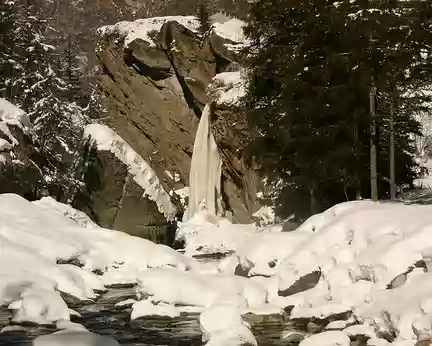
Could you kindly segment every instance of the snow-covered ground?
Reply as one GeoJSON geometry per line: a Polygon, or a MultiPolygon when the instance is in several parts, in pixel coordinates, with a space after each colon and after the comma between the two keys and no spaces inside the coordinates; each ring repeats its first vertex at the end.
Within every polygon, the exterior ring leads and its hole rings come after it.
{"type": "MultiPolygon", "coordinates": [[[[367,200],[338,205],[323,213],[312,217],[296,231],[288,233],[273,232],[244,225],[231,225],[227,220],[215,220],[205,215],[197,215],[186,224],[180,226],[178,237],[186,241],[186,256],[204,252],[235,252],[235,262],[225,266],[220,265],[219,270],[228,273],[239,264],[247,271],[250,279],[260,283],[267,291],[267,304],[280,307],[293,306],[291,318],[316,318],[323,319],[336,314],[352,312],[356,321],[379,336],[393,335],[397,344],[414,345],[418,338],[430,338],[432,330],[432,292],[432,277],[429,271],[432,258],[432,206],[406,205],[395,203],[374,203],[367,200]],[[286,297],[280,297],[313,273],[319,273],[319,279],[315,287],[286,297]]],[[[313,342],[304,340],[305,345],[313,342]]]]}
{"type": "MultiPolygon", "coordinates": [[[[255,343],[248,326],[242,322],[241,315],[251,311],[257,314],[280,313],[283,308],[294,305],[291,318],[324,318],[341,313],[352,312],[351,322],[359,325],[345,328],[348,324],[334,322],[320,340],[332,346],[338,340],[345,345],[347,336],[367,333],[373,345],[388,342],[378,338],[387,334],[395,338],[394,344],[413,345],[420,339],[429,339],[432,333],[432,276],[430,272],[432,257],[432,206],[406,205],[395,203],[352,202],[339,205],[311,218],[294,232],[283,233],[280,226],[261,228],[251,225],[233,225],[226,220],[199,213],[179,227],[178,237],[186,240],[186,254],[182,255],[170,248],[114,231],[99,228],[81,213],[49,199],[31,203],[16,195],[0,195],[0,277],[0,304],[9,306],[13,313],[13,322],[56,323],[66,325],[71,313],[58,292],[64,292],[81,299],[95,299],[105,285],[117,283],[137,283],[137,298],[124,303],[133,305],[132,319],[147,315],[179,316],[184,311],[202,312],[200,321],[204,338],[211,345],[239,344],[244,341],[255,343]],[[234,251],[234,255],[214,264],[198,263],[190,255],[234,251]],[[287,296],[289,290],[311,273],[320,273],[316,286],[287,296]],[[62,263],[73,260],[82,264],[82,268],[62,263]],[[241,266],[246,277],[232,275],[241,266]],[[342,332],[330,332],[337,323],[342,332]],[[95,269],[104,275],[94,274],[95,269]]],[[[72,330],[41,339],[46,346],[60,338],[69,338],[75,333],[84,339],[91,337],[72,326],[72,330]]],[[[307,339],[302,344],[314,344],[314,338],[307,339]]]]}
{"type": "Polygon", "coordinates": [[[143,239],[132,237],[123,233],[100,228],[83,218],[75,218],[79,213],[71,213],[71,208],[57,203],[53,200],[31,203],[16,195],[0,195],[0,305],[9,305],[14,312],[13,321],[20,322],[50,323],[59,320],[69,320],[70,312],[58,292],[64,292],[81,299],[94,299],[98,296],[93,290],[103,290],[106,284],[137,282],[140,270],[168,266],[184,270],[191,266],[191,260],[182,256],[172,249],[143,239]],[[72,259],[81,263],[83,268],[65,264],[56,264],[60,261],[64,263],[72,259]],[[92,274],[96,270],[103,272],[103,276],[92,274]]]}

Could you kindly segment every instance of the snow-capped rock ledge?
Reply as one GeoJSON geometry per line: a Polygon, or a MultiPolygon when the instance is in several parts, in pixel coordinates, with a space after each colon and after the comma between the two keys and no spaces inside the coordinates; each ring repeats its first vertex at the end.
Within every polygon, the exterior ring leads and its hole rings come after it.
{"type": "Polygon", "coordinates": [[[122,162],[126,165],[135,182],[144,190],[144,196],[148,198],[156,203],[160,212],[166,217],[167,221],[173,221],[176,214],[176,209],[172,203],[169,195],[160,183],[158,178],[153,170],[147,162],[137,153],[119,136],[107,126],[98,124],[90,124],[85,129],[85,136],[95,143],[98,151],[108,151],[112,153],[122,162]]]}

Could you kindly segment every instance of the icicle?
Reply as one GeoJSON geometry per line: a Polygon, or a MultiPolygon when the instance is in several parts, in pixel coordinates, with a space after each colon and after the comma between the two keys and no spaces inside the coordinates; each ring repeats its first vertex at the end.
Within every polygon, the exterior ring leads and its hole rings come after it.
{"type": "Polygon", "coordinates": [[[216,215],[221,215],[221,175],[222,163],[215,140],[211,131],[211,125],[210,121],[211,111],[211,106],[207,104],[202,114],[195,140],[193,151],[190,174],[190,190],[188,212],[188,218],[191,218],[194,214],[205,208],[209,214],[216,215]]]}

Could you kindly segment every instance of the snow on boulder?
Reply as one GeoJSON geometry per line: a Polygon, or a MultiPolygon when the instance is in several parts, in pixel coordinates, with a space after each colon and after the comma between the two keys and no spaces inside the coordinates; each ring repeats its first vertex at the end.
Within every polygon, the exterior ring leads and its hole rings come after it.
{"type": "MultiPolygon", "coordinates": [[[[173,249],[122,233],[96,227],[85,227],[59,212],[64,206],[55,206],[55,201],[48,202],[54,208],[49,208],[38,203],[32,203],[19,196],[11,194],[2,194],[0,198],[1,225],[0,240],[2,247],[0,266],[0,305],[9,305],[14,312],[13,320],[19,322],[50,323],[60,320],[68,320],[70,313],[57,291],[64,292],[82,300],[96,299],[95,290],[103,291],[105,281],[111,284],[122,283],[136,283],[140,272],[148,268],[169,266],[184,270],[194,264],[193,260],[182,256],[173,249]],[[56,264],[60,260],[64,262],[71,260],[80,263],[85,267],[81,268],[66,264],[56,264]],[[97,276],[90,272],[97,269],[102,272],[103,276],[97,276]]],[[[72,207],[69,211],[74,214],[72,207]]]]}
{"type": "Polygon", "coordinates": [[[205,310],[200,316],[200,325],[203,335],[203,341],[205,341],[207,346],[220,346],[249,345],[253,346],[258,344],[254,336],[248,327],[244,322],[241,315],[241,311],[237,308],[229,305],[218,305],[205,310]]]}
{"type": "Polygon", "coordinates": [[[24,111],[2,98],[0,98],[0,131],[9,138],[10,142],[14,145],[18,144],[17,139],[13,135],[8,126],[16,126],[21,129],[25,133],[29,133],[31,126],[30,120],[28,116],[24,111]]]}
{"type": "Polygon", "coordinates": [[[334,211],[345,205],[337,206],[312,219],[299,228],[299,231],[311,227],[316,231],[305,240],[304,244],[300,244],[293,253],[286,257],[279,269],[280,289],[285,289],[303,276],[315,271],[321,270],[325,276],[330,276],[335,268],[341,268],[334,286],[335,288],[340,287],[339,280],[345,273],[348,280],[343,280],[346,284],[350,283],[354,285],[356,281],[363,280],[373,282],[377,287],[386,288],[394,278],[408,270],[410,266],[427,257],[426,253],[432,246],[432,240],[430,236],[432,221],[432,206],[409,206],[393,203],[376,203],[366,201],[360,202],[346,203],[347,208],[340,213],[334,211]]]}
{"type": "Polygon", "coordinates": [[[233,224],[226,219],[218,219],[204,212],[201,212],[194,215],[191,219],[184,223],[180,223],[176,236],[177,240],[185,242],[185,253],[190,256],[201,253],[227,253],[231,251],[235,251],[236,255],[240,258],[240,262],[251,268],[250,275],[275,275],[282,260],[292,252],[298,245],[309,237],[311,232],[305,230],[301,232],[280,232],[272,233],[273,227],[265,228],[257,228],[254,224],[249,225],[233,224]]]}
{"type": "Polygon", "coordinates": [[[115,340],[111,338],[105,336],[101,336],[90,332],[75,330],[67,330],[54,333],[49,335],[41,336],[35,339],[32,346],[60,346],[58,345],[67,346],[119,346],[119,343],[115,340]]]}
{"type": "Polygon", "coordinates": [[[12,145],[7,140],[0,138],[0,152],[4,151],[8,151],[8,150],[12,149],[12,145]]]}
{"type": "Polygon", "coordinates": [[[244,69],[233,72],[225,72],[217,74],[213,79],[208,87],[207,92],[211,100],[217,104],[223,106],[240,106],[241,99],[246,95],[246,89],[247,83],[244,69]]]}
{"type": "Polygon", "coordinates": [[[32,202],[51,211],[60,215],[66,216],[81,226],[88,228],[95,228],[100,227],[90,219],[90,217],[83,212],[75,209],[70,206],[66,204],[61,203],[57,201],[51,197],[44,197],[38,201],[32,202]]]}
{"type": "Polygon", "coordinates": [[[225,39],[229,40],[233,42],[233,44],[225,44],[226,48],[231,50],[238,51],[243,48],[250,45],[250,41],[246,37],[244,33],[243,29],[246,23],[236,18],[232,18],[227,21],[223,23],[214,23],[213,26],[214,32],[219,36],[225,39]]]}
{"type": "Polygon", "coordinates": [[[101,36],[105,36],[113,34],[117,34],[125,38],[124,44],[127,46],[136,39],[140,39],[149,43],[149,45],[154,47],[155,43],[150,35],[154,32],[159,32],[164,24],[173,21],[182,25],[192,31],[197,32],[200,25],[196,17],[192,16],[168,16],[164,17],[159,17],[140,19],[131,22],[127,21],[119,22],[114,25],[106,26],[99,28],[98,32],[101,36]]]}
{"type": "Polygon", "coordinates": [[[159,303],[161,304],[155,304],[148,300],[144,300],[133,303],[132,307],[131,320],[137,319],[141,317],[148,316],[162,316],[174,318],[180,316],[180,310],[174,306],[169,304],[159,303]]]}
{"type": "Polygon", "coordinates": [[[350,346],[350,339],[345,333],[337,331],[328,331],[319,334],[313,335],[307,338],[300,342],[299,346],[350,346]]]}
{"type": "Polygon", "coordinates": [[[17,323],[29,322],[43,325],[52,323],[59,320],[69,320],[70,317],[68,308],[58,292],[46,290],[28,290],[21,295],[21,299],[9,305],[9,309],[14,311],[13,312],[12,322],[17,323]]]}
{"type": "Polygon", "coordinates": [[[161,184],[156,174],[147,162],[137,153],[133,150],[131,146],[107,126],[98,124],[90,124],[85,129],[85,137],[90,139],[95,143],[98,150],[103,151],[108,151],[115,155],[117,158],[127,166],[134,180],[144,191],[144,195],[157,204],[159,212],[163,214],[169,222],[175,219],[176,209],[171,201],[170,197],[161,184]]]}
{"type": "Polygon", "coordinates": [[[150,295],[153,302],[163,302],[176,305],[183,305],[205,307],[209,307],[217,304],[226,303],[235,306],[245,308],[251,308],[263,305],[266,301],[266,290],[262,285],[246,278],[230,275],[205,275],[192,272],[184,272],[169,268],[153,269],[144,271],[140,274],[138,283],[139,285],[137,290],[144,296],[150,295]]]}
{"type": "Polygon", "coordinates": [[[432,311],[431,307],[432,277],[432,273],[422,273],[416,275],[404,285],[395,289],[376,292],[370,297],[370,302],[358,306],[354,311],[356,316],[365,323],[372,326],[382,333],[390,333],[395,330],[398,332],[398,338],[404,340],[411,340],[416,341],[418,337],[427,336],[432,336],[432,311]],[[428,323],[427,327],[424,323],[425,319],[428,323]]]}

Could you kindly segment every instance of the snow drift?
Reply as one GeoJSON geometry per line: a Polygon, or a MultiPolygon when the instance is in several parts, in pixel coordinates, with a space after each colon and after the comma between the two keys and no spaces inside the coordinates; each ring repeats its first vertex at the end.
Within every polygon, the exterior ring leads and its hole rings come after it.
{"type": "Polygon", "coordinates": [[[8,305],[14,312],[13,321],[20,322],[49,323],[59,320],[69,320],[69,312],[58,291],[64,292],[81,299],[93,299],[97,297],[94,290],[104,290],[104,284],[127,283],[137,282],[138,273],[142,270],[167,266],[185,270],[193,261],[182,256],[175,251],[163,245],[158,245],[146,240],[129,236],[123,233],[100,228],[88,222],[83,225],[82,220],[73,220],[73,216],[80,213],[71,213],[67,216],[62,215],[59,210],[72,210],[72,208],[60,205],[52,200],[44,200],[35,203],[31,203],[16,195],[6,194],[0,196],[0,305],[8,305]],[[72,259],[81,263],[83,268],[62,264],[72,259]],[[100,270],[104,275],[98,276],[91,272],[100,270]],[[56,205],[54,213],[48,206],[56,205]]]}
{"type": "MultiPolygon", "coordinates": [[[[338,205],[321,214],[313,216],[294,232],[280,233],[265,229],[259,229],[252,225],[232,225],[227,220],[209,221],[206,215],[200,213],[188,222],[180,226],[178,236],[186,240],[186,254],[221,252],[233,252],[236,259],[252,280],[259,274],[259,282],[267,288],[268,303],[284,307],[293,305],[292,318],[325,318],[339,313],[352,312],[356,321],[370,327],[379,335],[396,333],[396,341],[414,345],[420,335],[432,336],[432,314],[431,310],[432,284],[430,271],[432,267],[432,206],[406,205],[399,203],[375,203],[368,201],[358,201],[338,205]],[[317,282],[311,286],[305,285],[306,278],[316,274],[317,282]],[[296,291],[292,289],[303,286],[296,291]]],[[[233,264],[225,269],[232,271],[233,264]]]]}

